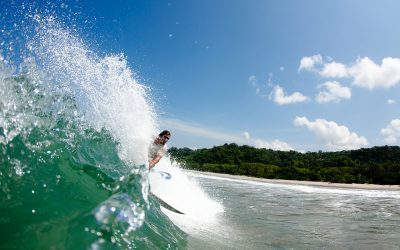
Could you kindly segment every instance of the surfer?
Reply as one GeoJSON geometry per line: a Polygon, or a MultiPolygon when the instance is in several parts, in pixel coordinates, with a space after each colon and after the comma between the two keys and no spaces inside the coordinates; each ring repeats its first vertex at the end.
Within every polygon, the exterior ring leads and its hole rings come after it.
{"type": "Polygon", "coordinates": [[[163,130],[153,142],[150,146],[149,151],[149,169],[153,168],[160,160],[164,155],[167,151],[167,143],[171,136],[171,133],[167,130],[163,130]]]}

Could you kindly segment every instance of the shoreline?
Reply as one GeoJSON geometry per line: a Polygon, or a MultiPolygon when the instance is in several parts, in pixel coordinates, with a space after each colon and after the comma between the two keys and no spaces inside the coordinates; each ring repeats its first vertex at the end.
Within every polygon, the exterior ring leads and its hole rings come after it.
{"type": "Polygon", "coordinates": [[[313,181],[292,180],[274,179],[267,179],[247,176],[239,175],[233,175],[220,173],[206,172],[194,170],[190,170],[184,169],[185,171],[202,175],[220,177],[236,180],[243,180],[259,182],[267,183],[272,184],[279,184],[298,185],[318,187],[323,187],[356,189],[377,190],[396,191],[400,191],[400,185],[388,185],[370,184],[366,184],[350,183],[352,184],[342,183],[321,182],[313,181]]]}

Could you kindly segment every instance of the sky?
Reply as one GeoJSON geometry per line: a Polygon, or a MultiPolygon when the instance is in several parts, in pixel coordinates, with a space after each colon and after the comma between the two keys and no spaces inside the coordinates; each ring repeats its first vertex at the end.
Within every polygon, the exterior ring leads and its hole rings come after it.
{"type": "Polygon", "coordinates": [[[334,1],[296,0],[209,0],[193,1],[177,0],[173,1],[151,0],[77,1],[59,1],[61,7],[77,13],[76,21],[84,38],[101,54],[123,54],[141,83],[150,87],[160,129],[169,129],[173,134],[169,146],[196,148],[211,147],[228,143],[280,150],[313,151],[338,151],[385,145],[399,145],[400,133],[400,2],[395,0],[338,0],[334,1]]]}

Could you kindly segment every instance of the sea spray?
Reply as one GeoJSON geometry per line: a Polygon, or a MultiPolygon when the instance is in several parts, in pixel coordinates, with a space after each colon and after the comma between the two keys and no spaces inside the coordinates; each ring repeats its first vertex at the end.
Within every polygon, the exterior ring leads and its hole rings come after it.
{"type": "Polygon", "coordinates": [[[155,194],[172,206],[185,214],[184,216],[165,210],[164,211],[171,219],[175,223],[182,229],[192,235],[208,233],[212,235],[212,230],[221,226],[219,219],[220,215],[224,212],[224,208],[220,202],[216,201],[211,197],[205,193],[195,180],[189,178],[181,167],[179,163],[172,160],[168,157],[164,157],[159,163],[156,168],[151,171],[150,176],[151,192],[155,194]],[[168,179],[163,174],[165,172],[171,175],[168,179]]]}
{"type": "Polygon", "coordinates": [[[95,54],[77,37],[68,30],[61,27],[54,17],[41,17],[35,14],[34,19],[38,22],[39,28],[31,46],[34,51],[41,51],[36,55],[43,64],[43,68],[53,77],[54,83],[72,93],[87,121],[97,129],[106,128],[120,143],[120,156],[125,160],[131,161],[135,164],[142,164],[147,162],[147,149],[156,128],[154,114],[150,96],[147,91],[146,87],[137,82],[132,72],[127,65],[126,59],[121,55],[107,56],[100,58],[95,54]]]}
{"type": "Polygon", "coordinates": [[[125,57],[121,55],[98,56],[80,37],[75,29],[70,29],[51,11],[40,11],[36,10],[26,14],[22,20],[12,20],[13,26],[1,25],[2,29],[14,29],[0,32],[10,35],[0,44],[8,46],[1,49],[0,72],[0,220],[1,248],[32,248],[36,249],[61,248],[73,249],[84,248],[126,249],[131,248],[183,248],[185,244],[185,234],[177,228],[161,212],[155,201],[147,196],[148,184],[146,164],[148,147],[156,130],[155,116],[148,89],[136,81],[135,75],[129,68],[125,57]]]}

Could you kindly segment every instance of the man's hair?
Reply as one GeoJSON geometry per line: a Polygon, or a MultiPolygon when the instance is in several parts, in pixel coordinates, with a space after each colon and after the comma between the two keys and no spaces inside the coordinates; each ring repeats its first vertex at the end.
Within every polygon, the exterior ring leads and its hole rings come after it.
{"type": "Polygon", "coordinates": [[[171,135],[171,133],[167,130],[162,131],[159,135],[159,137],[161,137],[165,135],[171,135]]]}

